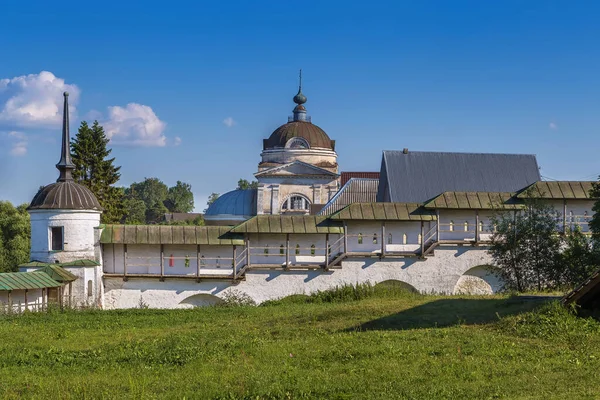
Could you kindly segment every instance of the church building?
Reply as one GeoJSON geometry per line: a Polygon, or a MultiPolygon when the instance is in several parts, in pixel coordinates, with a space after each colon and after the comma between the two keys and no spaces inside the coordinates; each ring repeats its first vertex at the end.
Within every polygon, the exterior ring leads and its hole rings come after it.
{"type": "MultiPolygon", "coordinates": [[[[93,193],[73,180],[69,144],[68,96],[65,92],[61,154],[57,165],[59,180],[39,190],[29,206],[32,232],[31,262],[20,267],[20,274],[54,273],[56,280],[38,284],[59,288],[60,304],[85,305],[108,309],[148,306],[154,308],[183,308],[215,304],[232,295],[242,295],[258,303],[297,294],[308,294],[340,286],[396,280],[412,290],[424,293],[452,293],[489,294],[503,288],[488,251],[494,228],[490,218],[497,212],[514,213],[523,208],[523,200],[532,195],[555,207],[561,216],[556,229],[562,233],[577,226],[586,234],[594,201],[589,194],[593,182],[567,181],[542,181],[535,155],[434,152],[408,150],[383,150],[380,171],[339,172],[335,142],[323,129],[313,124],[305,106],[307,99],[300,84],[291,118],[264,139],[256,174],[257,189],[233,190],[221,196],[205,211],[206,226],[122,225],[100,225],[101,207],[93,193]]],[[[4,302],[2,295],[2,277],[0,273],[0,302],[4,302]]],[[[41,299],[49,301],[45,291],[41,299]]]]}

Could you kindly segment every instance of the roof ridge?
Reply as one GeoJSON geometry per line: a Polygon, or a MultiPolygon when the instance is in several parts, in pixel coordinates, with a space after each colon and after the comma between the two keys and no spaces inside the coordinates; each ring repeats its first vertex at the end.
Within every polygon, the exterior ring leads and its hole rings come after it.
{"type": "Polygon", "coordinates": [[[459,154],[463,155],[467,154],[472,155],[492,155],[515,156],[530,156],[537,157],[537,154],[527,153],[506,153],[484,152],[459,152],[437,151],[415,151],[411,150],[407,153],[402,150],[383,150],[384,156],[386,153],[410,154],[416,153],[421,154],[459,154]]]}

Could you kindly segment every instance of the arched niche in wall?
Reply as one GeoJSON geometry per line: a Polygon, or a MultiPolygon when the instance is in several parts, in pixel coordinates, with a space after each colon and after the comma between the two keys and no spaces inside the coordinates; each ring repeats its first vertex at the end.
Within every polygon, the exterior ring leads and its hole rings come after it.
{"type": "Polygon", "coordinates": [[[498,268],[491,266],[484,265],[474,267],[465,272],[458,280],[454,288],[453,294],[484,295],[497,293],[502,289],[503,283],[497,272],[498,268]]]}
{"type": "Polygon", "coordinates": [[[186,298],[178,304],[191,306],[196,307],[201,307],[212,306],[217,305],[223,303],[222,299],[216,296],[209,294],[197,294],[186,298]]]}
{"type": "Polygon", "coordinates": [[[414,293],[418,293],[418,290],[413,286],[403,281],[391,279],[387,280],[378,283],[375,286],[376,289],[382,290],[405,291],[414,293]]]}

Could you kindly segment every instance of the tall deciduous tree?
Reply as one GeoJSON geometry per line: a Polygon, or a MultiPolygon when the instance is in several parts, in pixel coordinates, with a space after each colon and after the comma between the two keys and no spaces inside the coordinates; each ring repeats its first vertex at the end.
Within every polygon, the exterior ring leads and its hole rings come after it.
{"type": "Polygon", "coordinates": [[[499,272],[505,284],[505,289],[521,291],[540,290],[555,285],[556,272],[560,265],[561,238],[556,233],[558,214],[554,208],[544,204],[538,199],[528,199],[524,209],[511,212],[499,212],[491,220],[496,229],[492,236],[492,245],[490,251],[495,262],[500,268],[499,272]]]}
{"type": "Polygon", "coordinates": [[[30,222],[29,215],[26,210],[27,206],[26,203],[15,208],[9,201],[0,201],[0,272],[5,272],[16,271],[19,264],[29,262],[30,240],[30,222]]]}
{"type": "Polygon", "coordinates": [[[135,182],[129,186],[125,191],[126,200],[125,203],[125,216],[124,221],[127,223],[159,223],[164,220],[164,215],[169,212],[180,212],[184,213],[191,212],[194,207],[194,203],[193,194],[191,190],[191,185],[180,181],[174,186],[170,188],[158,178],[146,178],[141,182],[135,182]],[[143,222],[139,220],[143,210],[144,215],[143,222]]]}
{"type": "Polygon", "coordinates": [[[73,176],[77,182],[88,187],[96,196],[104,210],[101,221],[108,223],[120,222],[124,214],[123,203],[124,190],[114,186],[120,178],[119,167],[114,165],[115,158],[108,158],[112,150],[107,147],[109,141],[102,126],[95,120],[91,128],[84,120],[80,126],[77,134],[71,143],[72,160],[75,165],[73,176]]]}
{"type": "Polygon", "coordinates": [[[176,185],[168,189],[167,200],[166,198],[165,204],[170,212],[184,213],[188,213],[193,211],[194,207],[194,199],[193,194],[191,190],[191,185],[180,181],[177,181],[176,185]]]}

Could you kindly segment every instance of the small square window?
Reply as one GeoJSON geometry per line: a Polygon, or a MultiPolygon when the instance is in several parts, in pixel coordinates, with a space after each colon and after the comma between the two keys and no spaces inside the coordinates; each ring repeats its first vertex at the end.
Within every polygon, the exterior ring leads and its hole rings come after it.
{"type": "Polygon", "coordinates": [[[63,231],[63,227],[51,227],[51,250],[54,251],[59,251],[64,249],[63,231]]]}

